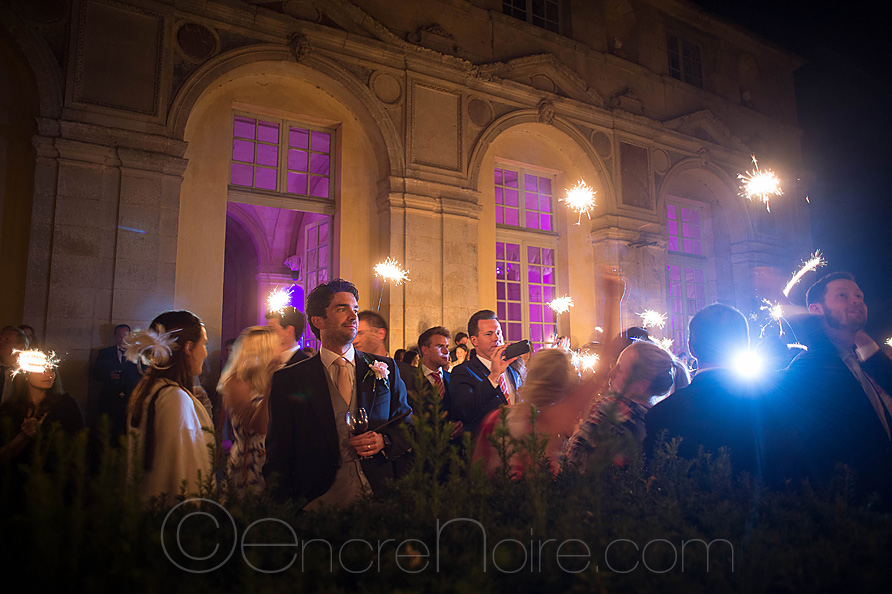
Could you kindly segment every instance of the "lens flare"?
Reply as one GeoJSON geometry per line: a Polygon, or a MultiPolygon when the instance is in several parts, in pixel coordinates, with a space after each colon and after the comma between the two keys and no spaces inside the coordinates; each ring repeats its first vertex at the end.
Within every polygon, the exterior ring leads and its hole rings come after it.
{"type": "Polygon", "coordinates": [[[764,366],[764,361],[757,353],[748,350],[740,353],[735,357],[733,365],[734,370],[739,376],[749,378],[754,378],[758,376],[763,372],[764,366]]]}
{"type": "Polygon", "coordinates": [[[647,310],[638,314],[641,318],[645,328],[652,327],[657,327],[662,329],[665,325],[667,318],[667,314],[662,314],[654,310],[647,310]]]}
{"type": "Polygon", "coordinates": [[[270,313],[284,314],[285,308],[291,305],[291,301],[293,288],[283,289],[277,287],[277,288],[270,293],[267,299],[267,306],[270,313]]]}

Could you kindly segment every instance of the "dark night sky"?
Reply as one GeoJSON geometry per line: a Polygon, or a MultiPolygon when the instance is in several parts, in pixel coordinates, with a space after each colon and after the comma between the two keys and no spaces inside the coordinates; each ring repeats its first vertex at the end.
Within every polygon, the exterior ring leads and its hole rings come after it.
{"type": "Polygon", "coordinates": [[[736,2],[713,0],[694,0],[710,12],[742,26],[805,59],[809,63],[796,73],[796,86],[804,163],[813,180],[808,187],[814,247],[822,250],[829,264],[823,271],[847,270],[854,273],[869,305],[868,332],[879,341],[892,337],[892,249],[889,242],[889,225],[892,221],[892,208],[889,204],[892,164],[892,82],[886,72],[892,58],[887,27],[876,6],[861,2],[848,3],[843,10],[828,11],[812,4],[788,0],[736,2]]]}

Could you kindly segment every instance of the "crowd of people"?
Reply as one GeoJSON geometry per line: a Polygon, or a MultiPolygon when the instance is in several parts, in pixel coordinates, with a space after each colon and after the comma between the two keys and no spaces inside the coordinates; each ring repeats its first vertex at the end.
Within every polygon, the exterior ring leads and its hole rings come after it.
{"type": "MultiPolygon", "coordinates": [[[[137,333],[122,324],[115,329],[116,344],[99,352],[91,375],[103,386],[96,410],[109,420],[110,433],[127,444],[143,498],[174,497],[181,492],[196,493],[204,481],[223,480],[239,492],[268,493],[275,499],[303,501],[306,509],[343,508],[406,472],[413,462],[410,434],[423,390],[438,397],[452,427],[451,439],[458,445],[466,432],[474,439],[473,457],[491,474],[507,463],[508,476],[518,477],[543,460],[530,460],[529,451],[504,446],[544,434],[541,453],[552,474],[569,465],[585,472],[596,463],[626,465],[632,455],[692,457],[726,448],[733,468],[771,486],[829,483],[841,463],[854,471],[854,491],[892,499],[892,359],[864,331],[868,313],[861,290],[850,273],[833,273],[822,278],[807,291],[807,314],[801,324],[808,342],[787,367],[755,376],[752,367],[740,369],[740,356],[753,352],[747,319],[735,308],[718,303],[705,307],[690,320],[689,349],[697,368],[692,380],[689,366],[633,328],[619,333],[619,308],[625,286],[621,275],[607,273],[602,280],[606,299],[604,336],[616,338],[594,346],[601,360],[591,373],[578,370],[566,339],[533,353],[507,357],[500,319],[491,309],[475,312],[450,346],[453,334],[443,326],[431,327],[419,335],[416,347],[388,356],[388,324],[377,312],[358,310],[359,291],[351,282],[337,278],[314,288],[306,298],[305,313],[293,305],[267,314],[269,325],[247,327],[236,340],[226,343],[227,361],[215,386],[203,390],[199,378],[206,377],[207,335],[201,319],[187,311],[166,311],[137,333]],[[229,446],[227,472],[216,472],[211,454],[218,432],[229,446]],[[320,345],[318,351],[300,348],[306,322],[320,345]]],[[[34,347],[23,329],[9,326],[0,333],[3,397],[0,414],[13,428],[3,438],[0,461],[19,466],[27,460],[37,430],[51,424],[73,434],[85,426],[78,403],[60,389],[51,359],[39,370],[22,370],[14,354],[34,347]]]]}

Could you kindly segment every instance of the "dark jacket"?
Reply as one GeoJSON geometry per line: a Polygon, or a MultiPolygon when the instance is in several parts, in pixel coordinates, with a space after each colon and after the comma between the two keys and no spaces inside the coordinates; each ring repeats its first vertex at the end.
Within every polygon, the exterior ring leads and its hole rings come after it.
{"type": "MultiPolygon", "coordinates": [[[[476,434],[480,424],[486,415],[503,404],[507,405],[509,401],[498,386],[494,387],[488,378],[489,370],[473,350],[466,361],[452,370],[450,386],[452,413],[453,419],[462,421],[465,430],[476,434]]],[[[523,385],[519,375],[513,368],[508,367],[505,372],[511,379],[516,391],[523,385]]]]}

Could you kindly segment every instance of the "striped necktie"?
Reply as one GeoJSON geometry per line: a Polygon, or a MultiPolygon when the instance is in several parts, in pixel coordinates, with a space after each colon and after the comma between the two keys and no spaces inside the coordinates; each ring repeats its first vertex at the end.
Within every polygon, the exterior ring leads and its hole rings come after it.
{"type": "Polygon", "coordinates": [[[439,372],[433,370],[429,375],[433,383],[436,388],[440,398],[443,399],[445,396],[445,387],[439,372]]]}

